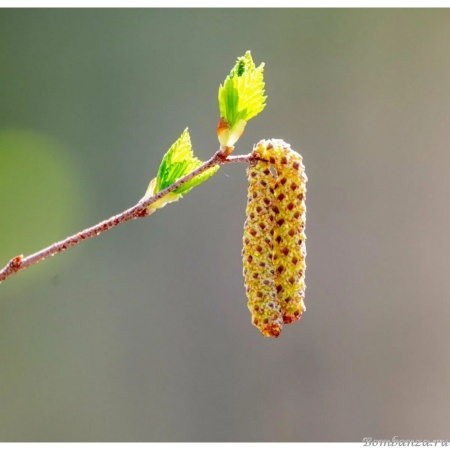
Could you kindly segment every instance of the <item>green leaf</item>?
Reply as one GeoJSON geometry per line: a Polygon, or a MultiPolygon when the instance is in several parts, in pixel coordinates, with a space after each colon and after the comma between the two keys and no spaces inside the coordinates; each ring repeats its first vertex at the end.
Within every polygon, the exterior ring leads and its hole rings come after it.
{"type": "MultiPolygon", "coordinates": [[[[166,153],[163,158],[157,173],[157,177],[150,182],[146,193],[142,200],[146,200],[174,183],[200,166],[204,163],[193,155],[189,132],[186,128],[178,140],[174,143],[166,153]]],[[[205,181],[217,172],[220,166],[216,165],[202,173],[165,196],[148,207],[149,213],[156,209],[163,207],[167,203],[179,200],[181,196],[187,193],[192,189],[205,181]]]]}
{"type": "Polygon", "coordinates": [[[169,149],[164,156],[158,170],[155,190],[155,194],[159,192],[175,182],[185,174],[188,167],[193,158],[192,146],[191,145],[190,137],[187,127],[183,132],[180,137],[169,149]]]}
{"type": "MultiPolygon", "coordinates": [[[[175,192],[183,195],[190,191],[193,188],[201,184],[215,174],[219,169],[219,165],[215,165],[201,174],[195,177],[191,180],[179,188],[174,191],[175,192]]],[[[199,160],[198,168],[203,163],[199,160]]]]}
{"type": "Polygon", "coordinates": [[[219,122],[218,135],[220,143],[224,146],[233,146],[242,133],[248,120],[254,117],[264,109],[266,97],[264,95],[264,82],[263,78],[264,62],[257,68],[252,59],[250,51],[247,51],[244,56],[240,57],[231,71],[229,75],[225,80],[223,85],[220,85],[218,95],[220,116],[223,121],[219,122]]]}

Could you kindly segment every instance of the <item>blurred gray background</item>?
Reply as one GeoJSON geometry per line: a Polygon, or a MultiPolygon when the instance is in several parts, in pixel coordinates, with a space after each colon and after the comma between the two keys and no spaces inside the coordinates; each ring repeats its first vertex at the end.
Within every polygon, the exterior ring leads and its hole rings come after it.
{"type": "Polygon", "coordinates": [[[256,63],[265,62],[267,109],[249,124],[234,153],[247,153],[260,138],[282,138],[303,155],[308,177],[306,312],[300,322],[285,327],[279,340],[263,338],[251,323],[242,279],[241,252],[247,185],[244,164],[225,165],[214,178],[149,218],[128,223],[13,277],[0,285],[0,441],[359,441],[363,438],[449,439],[450,407],[450,212],[449,208],[450,176],[450,10],[316,10],[312,9],[228,10],[0,10],[0,17],[0,264],[19,253],[30,253],[123,210],[141,198],[164,153],[188,125],[197,157],[208,159],[219,147],[214,131],[218,120],[217,89],[239,56],[250,49],[256,63]]]}

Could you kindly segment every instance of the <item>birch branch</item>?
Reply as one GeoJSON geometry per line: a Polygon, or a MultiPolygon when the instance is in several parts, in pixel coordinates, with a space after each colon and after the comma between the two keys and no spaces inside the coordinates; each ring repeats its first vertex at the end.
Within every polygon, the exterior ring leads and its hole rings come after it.
{"type": "Polygon", "coordinates": [[[145,217],[148,215],[147,208],[154,203],[169,193],[175,190],[210,168],[216,165],[239,162],[251,163],[255,159],[251,154],[235,156],[224,156],[222,150],[218,150],[211,158],[198,168],[181,178],[171,185],[144,201],[139,201],[136,205],[97,224],[91,227],[81,231],[28,256],[19,255],[12,258],[0,272],[0,283],[16,273],[42,261],[49,257],[62,252],[86,240],[99,235],[104,232],[123,223],[127,222],[133,219],[145,217]]]}

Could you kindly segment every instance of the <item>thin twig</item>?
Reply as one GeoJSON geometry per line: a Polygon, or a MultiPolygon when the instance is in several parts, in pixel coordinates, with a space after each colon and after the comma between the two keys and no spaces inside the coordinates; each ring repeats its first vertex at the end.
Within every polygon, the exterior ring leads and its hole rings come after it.
{"type": "Polygon", "coordinates": [[[21,255],[12,258],[4,268],[0,272],[0,283],[16,273],[29,267],[51,256],[64,251],[69,248],[74,246],[85,240],[98,235],[118,225],[139,217],[144,217],[148,216],[147,207],[215,165],[238,162],[250,163],[255,159],[251,154],[236,156],[223,156],[222,150],[218,150],[215,155],[195,170],[181,178],[171,185],[144,201],[141,201],[132,207],[118,214],[91,227],[77,233],[51,245],[29,256],[25,257],[21,255]]]}

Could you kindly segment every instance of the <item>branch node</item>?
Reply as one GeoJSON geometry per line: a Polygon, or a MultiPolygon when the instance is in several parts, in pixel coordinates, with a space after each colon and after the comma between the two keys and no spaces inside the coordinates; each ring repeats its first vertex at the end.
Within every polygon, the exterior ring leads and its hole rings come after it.
{"type": "Polygon", "coordinates": [[[137,212],[136,215],[137,217],[142,218],[149,216],[151,213],[148,212],[147,208],[143,208],[143,209],[137,212]]]}
{"type": "Polygon", "coordinates": [[[23,259],[23,255],[18,255],[10,260],[9,265],[10,268],[15,271],[19,269],[21,265],[23,259]]]}

